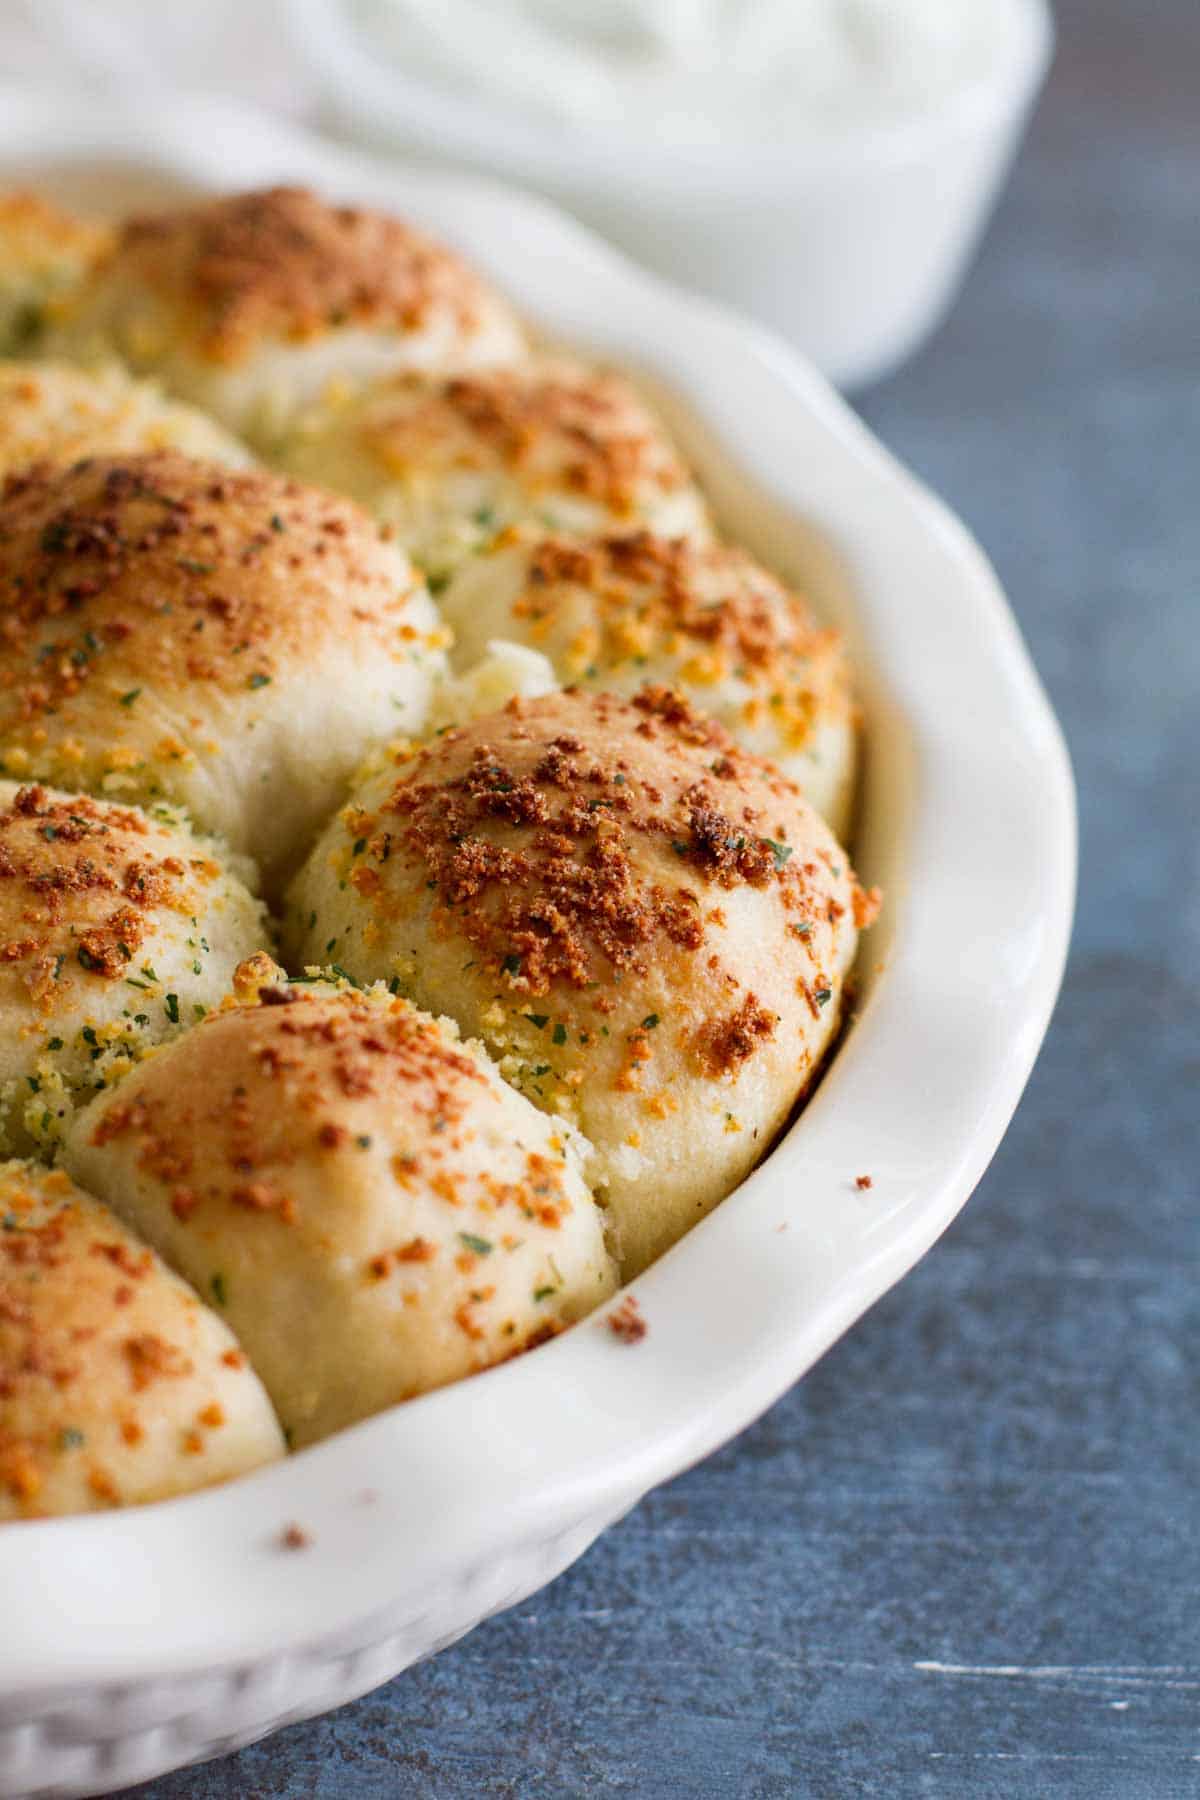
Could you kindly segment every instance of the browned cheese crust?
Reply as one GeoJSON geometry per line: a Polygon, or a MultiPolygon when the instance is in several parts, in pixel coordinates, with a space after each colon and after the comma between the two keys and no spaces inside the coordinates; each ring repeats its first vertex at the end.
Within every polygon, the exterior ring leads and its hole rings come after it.
{"type": "Polygon", "coordinates": [[[153,1499],[206,1485],[282,1454],[282,1437],[269,1405],[241,1350],[218,1318],[101,1204],[61,1173],[15,1163],[0,1164],[0,1520],[97,1509],[153,1499]]]}
{"type": "Polygon", "coordinates": [[[432,315],[448,315],[468,334],[478,326],[486,296],[479,278],[452,252],[402,221],[362,208],[331,205],[305,189],[281,187],[216,199],[206,204],[130,218],[119,232],[109,261],[180,307],[186,314],[185,334],[211,362],[233,366],[247,359],[263,341],[309,342],[332,329],[350,325],[407,333],[419,330],[432,315]]]}
{"type": "MultiPolygon", "coordinates": [[[[398,846],[434,894],[435,924],[470,943],[506,990],[536,998],[559,984],[580,996],[578,1006],[602,1016],[616,1009],[613,982],[667,961],[682,971],[705,943],[705,904],[720,906],[720,892],[744,886],[771,890],[798,938],[816,918],[845,911],[825,894],[830,854],[793,861],[787,820],[799,801],[793,788],[670,689],[650,688],[630,705],[608,694],[595,695],[582,709],[574,693],[509,704],[502,755],[489,742],[489,719],[452,731],[413,753],[381,810],[350,817],[349,826],[364,843],[349,881],[386,911],[390,893],[382,869],[398,846]],[[641,741],[636,761],[606,747],[630,730],[641,741]],[[647,879],[646,853],[675,878],[647,879]]],[[[714,984],[721,984],[721,960],[707,963],[714,984]]]]}
{"type": "Polygon", "coordinates": [[[743,747],[772,760],[797,783],[838,834],[847,824],[854,772],[857,710],[849,661],[841,634],[819,621],[807,601],[738,547],[642,530],[587,537],[541,533],[527,526],[498,534],[483,555],[461,566],[443,594],[443,611],[457,638],[456,661],[465,670],[485,654],[489,640],[511,638],[547,656],[560,681],[632,696],[647,680],[677,686],[697,706],[720,721],[743,747]]]}
{"type": "Polygon", "coordinates": [[[0,194],[0,269],[9,261],[35,266],[68,255],[82,257],[95,255],[107,244],[111,235],[106,227],[79,218],[56,206],[37,193],[25,189],[0,194]]]}
{"type": "Polygon", "coordinates": [[[17,191],[0,195],[0,354],[21,354],[36,345],[57,302],[74,287],[102,253],[111,238],[108,229],[70,215],[33,192],[17,191]]]}
{"type": "Polygon", "coordinates": [[[353,503],[265,471],[227,472],[170,452],[123,458],[93,458],[64,471],[43,466],[9,477],[0,493],[0,731],[4,743],[37,743],[39,721],[54,716],[59,734],[76,711],[85,717],[93,694],[110,710],[114,739],[120,736],[121,704],[136,718],[136,699],[127,701],[121,683],[152,687],[157,695],[181,695],[196,684],[237,693],[267,683],[290,663],[312,654],[314,637],[336,636],[346,616],[345,590],[355,593],[354,621],[376,624],[382,647],[405,599],[373,561],[377,534],[353,503]]]}
{"type": "Polygon", "coordinates": [[[422,1005],[449,1012],[499,1056],[501,1071],[540,1106],[579,1125],[601,1154],[597,1172],[617,1216],[627,1272],[661,1250],[751,1167],[815,1073],[841,1014],[844,979],[859,927],[870,920],[877,900],[859,889],[842,850],[793,785],[669,689],[650,687],[633,701],[571,690],[510,706],[406,751],[364,784],[317,847],[294,887],[287,930],[298,955],[309,963],[334,960],[358,977],[394,979],[422,1005]]]}
{"type": "Polygon", "coordinates": [[[7,929],[0,944],[0,964],[18,968],[35,1008],[52,1011],[66,963],[70,980],[80,971],[99,984],[123,981],[132,971],[144,940],[168,912],[186,920],[197,910],[196,890],[219,880],[222,869],[209,855],[163,855],[157,834],[143,812],[76,796],[51,795],[35,784],[18,790],[9,806],[0,805],[0,918],[7,929]]]}
{"type": "Polygon", "coordinates": [[[428,464],[476,469],[503,468],[536,492],[539,481],[593,502],[618,515],[634,515],[652,494],[667,495],[690,485],[690,473],[627,381],[617,374],[557,360],[455,375],[437,381],[415,374],[395,379],[365,410],[360,430],[365,447],[396,474],[419,473],[428,464]]]}
{"type": "Polygon", "coordinates": [[[213,1015],[145,1063],[76,1125],[67,1163],[141,1228],[169,1260],[223,1307],[298,1444],[542,1341],[612,1291],[611,1271],[595,1209],[568,1154],[567,1137],[514,1093],[445,1024],[384,993],[292,984],[268,966],[240,1003],[213,1015]]]}
{"type": "Polygon", "coordinates": [[[257,860],[269,884],[278,862],[297,855],[369,746],[396,730],[421,724],[443,633],[411,566],[353,503],[262,470],[230,471],[164,451],[143,456],[91,458],[64,470],[40,466],[10,477],[0,490],[0,774],[147,803],[164,799],[186,806],[197,824],[257,860]]]}

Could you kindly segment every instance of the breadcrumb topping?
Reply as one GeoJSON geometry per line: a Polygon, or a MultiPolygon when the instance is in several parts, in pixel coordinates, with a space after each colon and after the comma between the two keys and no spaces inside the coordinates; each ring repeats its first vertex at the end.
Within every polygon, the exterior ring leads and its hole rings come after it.
{"type": "Polygon", "coordinates": [[[774,1036],[778,1023],[778,1016],[762,1004],[754,994],[748,994],[734,1012],[722,1017],[706,1021],[697,1034],[697,1046],[700,1060],[707,1073],[716,1078],[733,1072],[755,1053],[760,1043],[768,1041],[774,1036]]]}
{"type": "Polygon", "coordinates": [[[173,448],[232,467],[248,467],[253,460],[244,446],[198,409],[167,401],[152,383],[135,381],[113,368],[91,374],[62,363],[0,362],[0,476],[43,461],[66,466],[94,454],[133,454],[173,448]]]}
{"type": "Polygon", "coordinates": [[[648,1327],[635,1296],[628,1293],[606,1317],[606,1324],[613,1336],[623,1343],[629,1345],[642,1341],[648,1333],[648,1327]]]}
{"type": "Polygon", "coordinates": [[[68,214],[33,192],[19,191],[0,194],[0,351],[19,355],[38,345],[49,315],[103,251],[111,236],[108,229],[68,214]]]}
{"type": "MultiPolygon", "coordinates": [[[[356,968],[379,973],[369,946],[413,908],[429,909],[433,941],[460,940],[473,993],[492,986],[496,1001],[482,1010],[480,1026],[489,1043],[506,1054],[501,1070],[542,1103],[576,1116],[577,1089],[584,1119],[599,1082],[642,1097],[647,1118],[668,1117],[674,1103],[669,1090],[646,1081],[658,1044],[676,1046],[700,1077],[725,1082],[777,1036],[780,1009],[739,978],[740,952],[728,934],[727,909],[740,890],[758,890],[778,906],[779,982],[792,983],[805,1011],[820,1022],[836,988],[824,967],[857,890],[795,787],[672,689],[649,686],[632,701],[574,690],[521,702],[397,754],[396,779],[371,802],[347,807],[332,867],[368,908],[362,951],[328,940],[356,968]],[[633,998],[644,991],[663,996],[648,1010],[633,998]]],[[[399,964],[398,981],[423,995],[420,966],[399,964]]],[[[454,1007],[457,998],[440,987],[429,998],[454,1007]]],[[[626,1141],[630,1155],[641,1149],[636,1132],[626,1141]]],[[[324,929],[315,911],[310,931],[324,929]]]]}
{"type": "Polygon", "coordinates": [[[232,365],[244,361],[262,341],[274,338],[302,344],[349,324],[414,333],[434,314],[449,315],[464,333],[477,328],[487,300],[481,281],[455,254],[402,221],[358,207],[334,205],[301,188],[280,187],[225,197],[178,210],[132,217],[119,230],[110,263],[136,273],[191,314],[200,351],[213,362],[232,365]]]}
{"type": "Polygon", "coordinates": [[[502,469],[521,481],[532,494],[540,488],[561,489],[598,503],[616,514],[634,517],[646,501],[687,487],[691,475],[629,383],[617,374],[555,359],[438,378],[412,374],[395,378],[365,407],[359,428],[363,444],[392,473],[426,475],[431,468],[502,469]]]}
{"type": "MultiPolygon", "coordinates": [[[[372,458],[413,511],[453,510],[433,592],[471,550],[510,556],[516,597],[484,555],[461,578],[495,574],[523,655],[542,648],[571,686],[375,755],[390,777],[342,812],[322,879],[352,903],[327,937],[314,904],[302,930],[345,961],[289,975],[265,950],[243,962],[215,1010],[161,996],[176,1044],[135,1070],[131,1009],[80,1026],[65,1054],[91,1058],[85,1078],[63,1065],[66,1008],[124,987],[158,992],[146,941],[172,917],[198,925],[206,888],[229,877],[202,849],[165,848],[159,820],[73,791],[164,793],[162,770],[220,756],[233,729],[260,727],[288,674],[365,627],[382,661],[444,651],[450,635],[405,618],[420,585],[397,550],[398,517],[380,530],[349,500],[222,455],[220,430],[132,385],[126,393],[65,368],[59,389],[11,367],[13,473],[0,480],[0,773],[24,784],[0,790],[0,975],[29,1014],[35,1061],[0,1083],[0,1130],[24,1081],[45,1108],[122,1080],[77,1131],[89,1154],[113,1145],[116,1186],[154,1182],[166,1240],[195,1253],[208,1306],[244,1316],[254,1259],[302,1244],[383,1317],[427,1323],[469,1368],[543,1343],[612,1286],[611,1258],[593,1251],[583,1308],[564,1245],[586,1213],[571,1124],[598,1115],[594,1169],[621,1250],[620,1192],[638,1191],[652,1213],[689,1149],[729,1141],[733,1185],[806,1086],[835,1028],[853,939],[881,910],[780,768],[739,744],[853,773],[856,708],[843,639],[743,549],[716,543],[689,470],[631,384],[618,374],[552,355],[475,373],[397,373],[364,394],[339,374],[290,448],[324,427],[339,454],[372,458]],[[558,1119],[515,1141],[502,1169],[480,1153],[482,1096],[513,1106],[475,1046],[401,996],[461,942],[464,959],[446,1004],[474,1017],[504,1079],[558,1119]],[[385,1230],[327,1210],[330,1196],[389,1195],[385,1230]],[[384,942],[388,989],[359,990],[346,968],[371,975],[384,942]],[[164,449],[125,453],[144,441],[201,448],[212,463],[164,449]]],[[[192,391],[244,388],[244,365],[297,368],[271,351],[362,330],[395,344],[430,329],[465,341],[510,315],[459,256],[398,219],[280,186],[129,218],[114,233],[76,220],[32,195],[0,196],[0,350],[32,346],[56,319],[120,336],[132,361],[193,357],[192,391]]],[[[200,1465],[231,1416],[208,1371],[258,1381],[218,1320],[103,1208],[59,1173],[0,1168],[0,1515],[39,1512],[68,1464],[87,1506],[122,1503],[128,1462],[169,1427],[171,1461],[200,1465]]],[[[647,1334],[636,1300],[627,1295],[604,1322],[623,1344],[647,1334]]],[[[690,1216],[719,1200],[720,1171],[691,1184],[690,1216]]],[[[687,1226],[646,1225],[633,1266],[687,1226]]],[[[310,1534],[291,1522],[277,1543],[303,1549],[310,1534]]],[[[245,780],[277,776],[251,753],[245,780]]]]}
{"type": "Polygon", "coordinates": [[[208,736],[192,713],[204,695],[254,695],[313,655],[322,636],[334,642],[348,629],[374,632],[382,655],[410,656],[416,632],[403,616],[414,589],[397,588],[395,567],[368,518],[349,502],[263,470],[230,471],[164,452],[132,457],[87,459],[65,470],[41,465],[9,477],[0,490],[0,749],[7,774],[45,774],[70,786],[89,785],[103,772],[134,773],[203,755],[208,736]]]}
{"type": "Polygon", "coordinates": [[[98,1202],[62,1174],[11,1161],[0,1166],[0,1518],[115,1504],[187,1488],[212,1477],[204,1465],[209,1450],[220,1446],[240,1384],[251,1384],[261,1407],[262,1441],[246,1463],[272,1455],[274,1427],[254,1377],[215,1320],[206,1320],[196,1298],[98,1202]]]}
{"type": "Polygon", "coordinates": [[[188,917],[196,907],[196,883],[209,884],[221,873],[210,857],[163,855],[145,815],[132,809],[99,803],[84,796],[53,796],[34,784],[18,790],[10,805],[0,809],[0,932],[8,933],[0,944],[0,962],[21,965],[33,1003],[43,1012],[53,1011],[66,961],[72,965],[68,982],[79,970],[94,980],[110,982],[126,977],[156,916],[165,911],[188,917]]]}
{"type": "MultiPolygon", "coordinates": [[[[172,1212],[181,1224],[211,1231],[212,1213],[228,1207],[270,1217],[283,1229],[304,1217],[293,1176],[312,1156],[360,1161],[394,1106],[404,1141],[391,1157],[390,1175],[402,1187],[428,1186],[450,1209],[480,1202],[479,1183],[456,1172],[456,1164],[473,1137],[472,1110],[488,1085],[479,1063],[434,1020],[397,997],[302,982],[290,986],[250,988],[236,1005],[200,1023],[186,1041],[189,1079],[167,1091],[153,1079],[114,1095],[90,1133],[91,1145],[134,1144],[138,1166],[168,1187],[172,1212]],[[370,1134],[357,1126],[370,1112],[377,1122],[370,1134]]],[[[524,1154],[524,1178],[517,1183],[482,1177],[483,1208],[555,1227],[571,1208],[565,1186],[566,1161],[532,1149],[524,1154]]],[[[471,1263],[492,1252],[492,1243],[455,1229],[442,1246],[418,1234],[370,1257],[363,1280],[381,1281],[398,1268],[431,1262],[451,1250],[471,1263]]]]}
{"type": "Polygon", "coordinates": [[[611,671],[672,661],[679,681],[702,700],[705,692],[732,681],[744,691],[733,716],[723,707],[726,723],[753,730],[769,723],[789,751],[799,749],[809,739],[820,714],[850,715],[854,706],[840,633],[820,625],[802,597],[784,586],[741,548],[663,537],[643,530],[597,538],[546,537],[530,545],[525,581],[511,608],[529,643],[540,648],[570,620],[578,620],[580,595],[586,596],[591,623],[573,636],[562,671],[565,678],[602,686],[611,671]]]}
{"type": "Polygon", "coordinates": [[[512,702],[506,710],[503,753],[486,739],[487,721],[437,740],[406,766],[378,820],[371,821],[361,865],[351,878],[368,897],[376,890],[360,877],[386,862],[397,836],[406,855],[419,859],[455,927],[521,990],[535,997],[561,981],[581,990],[630,970],[645,971],[652,944],[663,939],[683,951],[697,951],[705,940],[699,888],[776,883],[800,893],[801,871],[788,872],[759,815],[772,778],[716,726],[667,689],[649,689],[631,705],[603,695],[588,703],[512,702]],[[678,770],[673,795],[641,779],[630,755],[603,756],[569,731],[539,732],[541,717],[580,710],[611,739],[646,737],[668,751],[678,770]],[[638,839],[668,843],[689,879],[669,886],[641,874],[638,839]]]}
{"type": "Polygon", "coordinates": [[[66,254],[79,261],[96,254],[107,242],[110,235],[108,228],[70,214],[33,191],[17,190],[0,195],[0,275],[16,270],[58,264],[66,254]]]}
{"type": "Polygon", "coordinates": [[[150,1046],[186,1027],[221,997],[237,954],[244,954],[266,929],[262,909],[205,839],[195,837],[180,814],[161,806],[150,812],[81,795],[0,780],[0,1146],[50,1153],[66,1132],[74,1109],[94,1093],[117,1082],[150,1046]]]}

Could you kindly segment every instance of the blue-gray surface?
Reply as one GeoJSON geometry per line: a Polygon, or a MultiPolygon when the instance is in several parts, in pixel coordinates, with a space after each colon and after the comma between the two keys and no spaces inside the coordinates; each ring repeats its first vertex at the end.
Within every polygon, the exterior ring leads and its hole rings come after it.
{"type": "Polygon", "coordinates": [[[1200,825],[1200,0],[1077,0],[1063,5],[1061,57],[1026,155],[956,315],[924,357],[862,401],[868,420],[966,516],[994,556],[1067,730],[1081,787],[1084,871],[1073,959],[1057,1018],[1016,1123],[971,1206],[937,1249],[764,1420],[708,1463],[654,1495],[553,1587],[368,1699],[223,1762],[150,1784],[140,1800],[558,1799],[565,1796],[981,1796],[1169,1799],[1200,1792],[1200,1437],[1197,1174],[1200,1163],[1200,825]]]}

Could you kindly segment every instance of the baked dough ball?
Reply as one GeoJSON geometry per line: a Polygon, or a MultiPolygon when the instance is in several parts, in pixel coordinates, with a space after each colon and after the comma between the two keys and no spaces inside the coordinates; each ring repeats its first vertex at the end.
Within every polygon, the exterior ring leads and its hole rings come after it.
{"type": "Polygon", "coordinates": [[[705,508],[687,468],[634,388],[619,375],[563,359],[537,358],[511,367],[440,376],[408,374],[388,378],[359,396],[319,407],[305,419],[284,452],[287,465],[301,475],[351,494],[390,527],[430,577],[440,578],[506,527],[529,520],[551,530],[586,534],[650,528],[665,536],[710,534],[705,508]]]}
{"type": "Polygon", "coordinates": [[[10,1161],[0,1166],[0,1521],[77,1513],[162,1499],[216,1483],[274,1460],[283,1453],[283,1436],[261,1384],[224,1322],[96,1199],[76,1187],[64,1173],[10,1161]]]}
{"type": "Polygon", "coordinates": [[[94,459],[59,471],[42,467],[9,477],[0,494],[0,761],[3,773],[144,803],[164,799],[184,805],[199,825],[257,861],[269,882],[343,796],[346,782],[372,743],[422,725],[435,674],[443,667],[443,634],[432,603],[403,554],[351,503],[262,470],[230,471],[167,452],[139,457],[94,459]]]}
{"type": "Polygon", "coordinates": [[[299,962],[335,961],[358,979],[389,978],[430,1010],[446,1011],[499,1058],[502,1074],[541,1108],[581,1128],[596,1148],[595,1177],[612,1216],[624,1275],[641,1270],[729,1192],[762,1154],[815,1074],[841,1017],[844,980],[870,907],[834,838],[792,783],[734,746],[724,730],[665,689],[649,689],[634,701],[570,691],[510,705],[418,748],[398,749],[332,822],[294,883],[284,931],[299,962]]]}
{"type": "Polygon", "coordinates": [[[839,836],[847,835],[856,766],[856,712],[847,654],[838,632],[821,627],[805,603],[740,548],[670,540],[645,532],[585,541],[520,533],[463,566],[442,596],[442,613],[455,635],[455,665],[465,668],[481,656],[489,639],[517,640],[546,654],[562,682],[631,695],[648,681],[673,685],[724,725],[741,745],[774,761],[798,785],[839,836]]]}
{"type": "Polygon", "coordinates": [[[0,781],[0,1152],[52,1146],[61,1136],[74,1104],[120,1077],[141,1051],[189,1025],[223,997],[239,963],[263,945],[267,931],[264,909],[208,841],[199,840],[166,808],[149,815],[135,808],[0,781]]]}
{"type": "Polygon", "coordinates": [[[61,364],[0,362],[0,478],[39,461],[65,465],[92,455],[174,449],[232,467],[246,467],[253,461],[246,448],[207,417],[192,408],[165,400],[151,383],[132,381],[115,369],[91,374],[61,364]]]}
{"type": "Polygon", "coordinates": [[[380,1409],[488,1366],[548,1337],[610,1295],[615,1282],[597,1209],[579,1174],[572,1135],[507,1088],[476,1047],[460,1043],[454,1030],[384,992],[286,984],[265,983],[258,999],[209,1018],[144,1063],[77,1120],[65,1155],[69,1167],[98,1191],[204,1293],[216,1296],[258,1370],[294,1445],[309,1443],[380,1409]]]}
{"type": "Polygon", "coordinates": [[[0,193],[0,355],[23,355],[38,345],[57,306],[77,284],[108,242],[108,230],[71,216],[31,192],[0,193]]]}
{"type": "Polygon", "coordinates": [[[331,379],[359,381],[398,368],[467,367],[514,359],[525,351],[523,335],[507,304],[452,252],[396,218],[352,207],[332,205],[305,190],[281,188],[206,200],[177,210],[131,218],[118,231],[111,254],[101,260],[54,340],[68,359],[117,357],[137,372],[157,375],[171,391],[209,410],[237,433],[271,443],[299,408],[311,403],[331,379]]]}

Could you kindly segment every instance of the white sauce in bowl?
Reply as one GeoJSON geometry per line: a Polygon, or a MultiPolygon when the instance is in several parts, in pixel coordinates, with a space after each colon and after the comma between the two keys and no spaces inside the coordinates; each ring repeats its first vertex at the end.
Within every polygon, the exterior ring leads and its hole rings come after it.
{"type": "Polygon", "coordinates": [[[819,124],[838,126],[918,112],[982,76],[1012,42],[1014,0],[345,0],[353,25],[405,78],[487,101],[519,117],[541,119],[581,133],[620,132],[670,145],[710,146],[727,140],[771,142],[819,124]]]}

